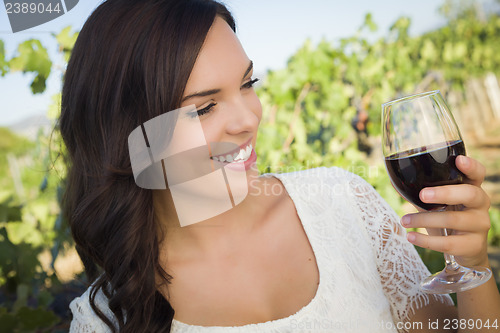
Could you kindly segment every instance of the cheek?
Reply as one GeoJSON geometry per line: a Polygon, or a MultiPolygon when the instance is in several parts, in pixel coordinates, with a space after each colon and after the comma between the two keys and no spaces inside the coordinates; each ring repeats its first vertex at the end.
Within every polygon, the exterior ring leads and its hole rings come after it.
{"type": "MultiPolygon", "coordinates": [[[[217,110],[214,114],[201,121],[201,125],[207,142],[220,142],[226,130],[227,123],[224,114],[226,113],[221,110],[217,110]]],[[[251,112],[254,116],[249,116],[249,113],[246,113],[247,126],[253,126],[256,131],[260,123],[262,116],[262,106],[260,100],[254,91],[243,96],[246,110],[251,112]]]]}
{"type": "Polygon", "coordinates": [[[262,106],[260,100],[254,91],[249,97],[248,104],[250,109],[256,116],[258,120],[258,123],[260,123],[262,116],[262,106]]]}

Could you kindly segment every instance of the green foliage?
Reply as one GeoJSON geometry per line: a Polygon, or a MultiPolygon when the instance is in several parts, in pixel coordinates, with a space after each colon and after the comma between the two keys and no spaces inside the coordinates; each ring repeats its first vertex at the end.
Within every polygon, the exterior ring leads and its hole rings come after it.
{"type": "Polygon", "coordinates": [[[18,333],[41,332],[49,332],[49,329],[55,325],[60,319],[52,312],[41,307],[35,309],[24,306],[13,312],[8,312],[7,308],[3,307],[0,307],[0,332],[18,333]]]}
{"type": "Polygon", "coordinates": [[[21,71],[24,73],[29,72],[33,72],[37,74],[34,79],[31,85],[31,89],[34,94],[45,92],[46,85],[46,81],[51,71],[52,62],[49,57],[46,48],[42,46],[41,41],[32,39],[19,44],[17,51],[17,56],[11,59],[8,64],[12,72],[21,71]]]}
{"type": "Polygon", "coordinates": [[[490,230],[488,234],[488,243],[494,245],[498,247],[500,247],[500,209],[495,207],[491,207],[489,211],[490,216],[491,226],[490,230]]]}
{"type": "MultiPolygon", "coordinates": [[[[14,134],[6,128],[0,128],[0,170],[2,175],[10,175],[1,179],[0,194],[0,297],[3,301],[0,311],[0,332],[48,332],[62,318],[46,308],[54,300],[53,293],[61,285],[54,271],[54,262],[64,247],[71,244],[69,229],[60,212],[60,204],[66,168],[60,156],[63,152],[62,143],[59,132],[55,130],[48,136],[40,131],[35,143],[14,134]],[[50,261],[40,259],[48,256],[50,261]]],[[[45,82],[51,72],[52,62],[49,58],[46,50],[38,40],[29,40],[19,45],[16,56],[6,62],[7,71],[34,72],[36,76],[31,86],[34,94],[45,90],[45,82]]],[[[64,55],[69,54],[75,36],[68,27],[55,37],[61,43],[60,50],[64,55]]],[[[59,114],[60,94],[57,94],[48,111],[50,118],[55,120],[59,114]]],[[[0,43],[0,69],[4,58],[3,43],[0,43]]]]}
{"type": "Polygon", "coordinates": [[[59,46],[59,52],[63,53],[65,62],[68,62],[74,43],[75,43],[78,36],[78,32],[71,33],[71,26],[67,26],[69,27],[65,27],[58,35],[53,34],[57,41],[59,46]]]}
{"type": "Polygon", "coordinates": [[[18,205],[12,205],[13,199],[14,198],[10,197],[8,199],[3,202],[0,203],[0,222],[16,221],[20,221],[21,219],[21,210],[22,206],[18,205]]]}
{"type": "MultiPolygon", "coordinates": [[[[6,191],[7,195],[4,200],[0,202],[0,294],[7,300],[2,306],[11,311],[0,317],[0,327],[8,327],[1,325],[11,323],[15,329],[8,332],[38,332],[40,328],[48,327],[61,320],[48,310],[38,309],[21,309],[29,304],[47,307],[53,298],[49,289],[59,284],[57,277],[52,269],[47,270],[47,262],[43,266],[39,259],[43,253],[51,251],[54,263],[62,244],[70,242],[66,226],[60,222],[58,226],[56,221],[60,220],[56,193],[59,181],[54,175],[48,175],[44,172],[37,173],[27,169],[29,177],[22,177],[24,183],[30,189],[23,202],[15,198],[15,193],[6,191]],[[47,183],[44,188],[39,186],[45,179],[47,183]],[[32,321],[25,321],[27,315],[32,316],[32,321]]],[[[31,167],[41,168],[41,163],[36,161],[33,155],[35,151],[31,150],[27,156],[31,158],[31,167]]]]}
{"type": "Polygon", "coordinates": [[[27,139],[18,135],[17,135],[7,128],[5,127],[0,127],[0,136],[3,140],[0,140],[0,153],[3,157],[8,152],[15,154],[16,156],[20,156],[28,151],[35,145],[27,139]]]}
{"type": "Polygon", "coordinates": [[[6,228],[0,228],[0,235],[0,259],[1,275],[2,279],[6,281],[6,286],[7,292],[15,293],[18,292],[20,287],[26,288],[26,286],[31,284],[34,278],[36,280],[38,275],[37,268],[40,265],[37,256],[40,251],[31,244],[23,242],[16,244],[12,243],[8,235],[6,228]]]}
{"type": "MultiPolygon", "coordinates": [[[[500,75],[500,15],[481,16],[476,6],[469,1],[462,11],[454,2],[447,1],[443,9],[450,21],[448,25],[420,36],[413,37],[409,35],[410,18],[402,17],[393,24],[385,37],[371,42],[365,34],[376,30],[376,25],[368,14],[363,24],[354,36],[343,39],[338,43],[330,43],[324,40],[315,46],[308,40],[290,59],[285,69],[269,72],[258,93],[261,98],[264,112],[257,144],[259,148],[259,168],[261,172],[284,172],[320,166],[339,166],[358,174],[370,182],[398,213],[403,213],[403,201],[391,185],[382,162],[380,134],[381,103],[413,93],[436,89],[440,89],[445,95],[449,92],[463,94],[466,82],[472,78],[481,77],[490,72],[500,75]],[[364,115],[368,115],[368,122],[364,124],[360,121],[364,115]],[[361,124],[361,129],[353,128],[361,124]]],[[[441,270],[443,263],[442,254],[420,249],[421,256],[433,271],[441,270]]],[[[500,245],[500,213],[496,210],[491,210],[492,228],[489,238],[490,245],[500,245]]]]}
{"type": "MultiPolygon", "coordinates": [[[[11,176],[10,174],[8,158],[9,156],[19,158],[23,156],[32,149],[33,149],[35,145],[27,139],[23,137],[17,135],[11,132],[8,128],[0,127],[0,175],[11,176]]],[[[12,179],[9,177],[3,177],[0,180],[0,188],[4,190],[8,189],[12,187],[12,179]]],[[[1,194],[2,190],[0,190],[1,194]]]]}
{"type": "Polygon", "coordinates": [[[5,56],[5,49],[3,41],[0,40],[0,76],[4,76],[8,71],[9,68],[8,68],[5,56]]]}

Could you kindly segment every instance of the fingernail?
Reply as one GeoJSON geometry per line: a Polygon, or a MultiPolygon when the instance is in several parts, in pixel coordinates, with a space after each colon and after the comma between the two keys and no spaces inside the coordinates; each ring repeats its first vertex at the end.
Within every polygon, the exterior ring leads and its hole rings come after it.
{"type": "Polygon", "coordinates": [[[469,158],[468,158],[465,156],[461,155],[460,157],[459,155],[460,160],[462,164],[462,165],[466,167],[470,165],[470,161],[469,158]]]}
{"type": "Polygon", "coordinates": [[[403,216],[401,220],[401,224],[404,226],[409,226],[411,221],[410,217],[406,215],[404,216],[403,216]]]}
{"type": "Polygon", "coordinates": [[[423,199],[428,200],[433,199],[435,196],[435,191],[432,189],[425,189],[422,194],[423,198],[423,199]]]}
{"type": "Polygon", "coordinates": [[[414,234],[411,233],[407,235],[407,240],[412,243],[415,241],[416,237],[414,234]]]}

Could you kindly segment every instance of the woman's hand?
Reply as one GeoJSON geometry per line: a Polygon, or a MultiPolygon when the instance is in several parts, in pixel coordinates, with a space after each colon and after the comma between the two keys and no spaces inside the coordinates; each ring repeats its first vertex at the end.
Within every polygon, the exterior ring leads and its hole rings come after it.
{"type": "Polygon", "coordinates": [[[456,185],[450,185],[428,188],[424,188],[420,193],[420,199],[426,203],[435,203],[451,205],[448,210],[440,212],[421,212],[403,216],[401,223],[408,228],[427,228],[429,235],[425,235],[417,232],[410,232],[407,237],[410,242],[417,246],[449,254],[454,255],[458,263],[465,266],[484,266],[488,265],[487,248],[487,236],[490,225],[488,210],[490,206],[490,199],[481,187],[485,174],[485,167],[477,161],[469,157],[459,156],[456,160],[456,166],[467,178],[464,184],[456,185]],[[440,228],[452,229],[453,233],[446,237],[440,235],[440,228]],[[457,205],[462,208],[456,210],[457,205]]]}

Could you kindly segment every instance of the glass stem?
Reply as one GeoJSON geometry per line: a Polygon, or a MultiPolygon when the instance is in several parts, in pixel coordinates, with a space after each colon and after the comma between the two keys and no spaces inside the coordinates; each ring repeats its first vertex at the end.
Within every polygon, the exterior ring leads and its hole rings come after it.
{"type": "MultiPolygon", "coordinates": [[[[444,253],[444,256],[446,264],[445,270],[448,271],[455,271],[461,268],[461,267],[456,261],[454,256],[446,253],[444,253]]],[[[461,210],[461,207],[456,205],[452,205],[454,206],[449,206],[436,210],[439,211],[456,211],[461,210]]],[[[447,236],[451,234],[452,230],[444,229],[440,229],[440,232],[442,236],[447,236]]]]}
{"type": "MultiPolygon", "coordinates": [[[[446,262],[446,266],[445,269],[454,271],[460,268],[460,265],[455,261],[455,257],[452,255],[444,253],[444,257],[446,262]]],[[[446,229],[441,229],[441,235],[444,236],[448,236],[448,230],[446,229]]]]}

